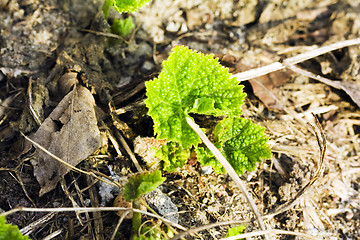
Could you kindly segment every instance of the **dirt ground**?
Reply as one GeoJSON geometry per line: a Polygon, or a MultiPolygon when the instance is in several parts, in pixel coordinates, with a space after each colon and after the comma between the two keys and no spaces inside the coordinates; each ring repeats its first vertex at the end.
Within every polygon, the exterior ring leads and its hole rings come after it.
{"type": "MultiPolygon", "coordinates": [[[[276,62],[329,44],[360,37],[360,2],[347,0],[267,0],[175,0],[169,1],[155,0],[132,15],[137,27],[129,37],[117,38],[109,33],[109,23],[102,17],[102,0],[65,0],[0,0],[0,208],[0,212],[20,207],[44,208],[112,206],[112,200],[107,202],[99,196],[100,185],[93,177],[71,171],[52,189],[39,197],[44,185],[39,184],[32,164],[38,155],[20,133],[32,137],[52,111],[58,106],[74,81],[88,89],[94,97],[96,114],[101,137],[101,147],[77,165],[78,168],[110,175],[109,166],[122,179],[138,171],[130,156],[134,146],[133,142],[136,137],[153,137],[152,121],[146,114],[146,109],[142,102],[145,97],[145,81],[155,78],[161,69],[161,64],[174,45],[185,45],[192,49],[208,54],[212,53],[234,74],[276,62]]],[[[242,83],[248,96],[243,111],[244,116],[265,126],[273,156],[259,165],[256,171],[242,175],[268,228],[305,233],[319,239],[360,239],[360,111],[356,96],[360,96],[360,46],[356,45],[332,51],[296,65],[302,69],[341,84],[345,82],[355,84],[352,93],[290,70],[277,71],[242,83]],[[312,113],[316,114],[327,140],[325,158],[321,160],[321,147],[310,124],[317,125],[312,113]],[[289,209],[283,207],[297,199],[289,209]]],[[[187,229],[218,222],[236,221],[248,223],[246,232],[258,231],[259,227],[243,195],[227,174],[206,173],[192,158],[187,165],[176,173],[162,173],[167,179],[160,189],[178,207],[178,223],[187,229]]],[[[111,239],[120,217],[113,212],[77,213],[69,211],[51,213],[30,211],[13,213],[7,216],[7,221],[15,224],[32,239],[111,239]]],[[[204,229],[188,236],[184,239],[219,239],[225,237],[229,224],[204,229]]],[[[125,219],[117,230],[116,239],[128,239],[132,220],[125,219]]],[[[273,239],[305,239],[300,237],[276,233],[273,239]]],[[[109,20],[123,16],[112,10],[109,20]]],[[[146,165],[139,155],[135,155],[144,170],[146,165]]],[[[77,124],[81,127],[89,123],[80,119],[77,124]]]]}

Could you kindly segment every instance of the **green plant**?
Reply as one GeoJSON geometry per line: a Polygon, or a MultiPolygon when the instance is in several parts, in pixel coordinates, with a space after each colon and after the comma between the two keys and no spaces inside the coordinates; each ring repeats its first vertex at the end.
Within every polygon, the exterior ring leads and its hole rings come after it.
{"type": "MultiPolygon", "coordinates": [[[[108,19],[109,13],[111,8],[113,8],[120,13],[127,12],[127,13],[134,12],[139,8],[141,7],[150,1],[151,0],[105,0],[102,8],[103,14],[105,19],[108,19]]],[[[124,19],[114,19],[110,29],[112,33],[117,34],[123,37],[128,35],[134,30],[135,26],[135,25],[132,18],[128,17],[124,19]]]]}
{"type": "Polygon", "coordinates": [[[226,237],[230,237],[238,235],[244,233],[245,230],[247,226],[245,225],[238,225],[240,226],[236,226],[228,229],[228,231],[226,235],[226,237]]]}
{"type": "MultiPolygon", "coordinates": [[[[165,181],[166,178],[162,177],[160,170],[157,170],[153,172],[145,172],[137,174],[130,178],[128,183],[124,187],[124,196],[125,200],[129,201],[133,201],[133,208],[140,209],[140,205],[144,202],[141,197],[145,194],[154,190],[165,181]]],[[[141,213],[137,212],[133,212],[132,225],[132,239],[166,239],[163,236],[163,232],[159,225],[149,224],[151,225],[141,223],[141,213]]]]}
{"type": "Polygon", "coordinates": [[[208,150],[199,145],[201,140],[186,122],[186,117],[193,118],[188,114],[199,114],[226,117],[215,128],[215,144],[225,156],[236,172],[241,175],[244,170],[250,171],[254,170],[256,163],[271,156],[271,151],[267,145],[268,139],[264,132],[264,128],[250,121],[239,117],[242,113],[241,108],[246,95],[243,91],[243,86],[238,84],[237,80],[230,75],[227,68],[221,66],[218,61],[211,55],[204,55],[191,50],[183,46],[175,46],[168,59],[163,62],[163,68],[158,77],[150,81],[146,82],[147,96],[145,103],[154,122],[154,131],[158,139],[166,139],[168,143],[159,150],[157,156],[164,161],[165,170],[172,171],[184,165],[194,147],[198,156],[198,160],[204,165],[213,167],[218,172],[225,172],[221,165],[208,150]]]}
{"type": "Polygon", "coordinates": [[[104,16],[105,19],[107,19],[109,15],[109,12],[111,7],[113,8],[120,13],[126,12],[131,13],[129,12],[134,12],[138,9],[143,6],[147,3],[151,1],[152,0],[105,0],[103,5],[102,9],[104,16]]]}
{"type": "Polygon", "coordinates": [[[134,12],[138,9],[143,6],[147,3],[151,1],[149,0],[107,0],[112,7],[119,12],[134,12]]]}
{"type": "Polygon", "coordinates": [[[129,181],[124,187],[124,196],[125,200],[130,201],[134,200],[145,194],[154,190],[165,181],[165,178],[161,176],[161,171],[157,170],[153,172],[146,172],[135,175],[129,179],[129,181]]]}
{"type": "Polygon", "coordinates": [[[131,16],[125,19],[114,19],[113,23],[111,26],[111,32],[115,34],[117,34],[123,37],[128,35],[135,29],[135,25],[131,16]]]}
{"type": "Polygon", "coordinates": [[[0,240],[29,240],[28,236],[23,236],[16,225],[8,224],[6,222],[5,216],[0,216],[0,240]]]}

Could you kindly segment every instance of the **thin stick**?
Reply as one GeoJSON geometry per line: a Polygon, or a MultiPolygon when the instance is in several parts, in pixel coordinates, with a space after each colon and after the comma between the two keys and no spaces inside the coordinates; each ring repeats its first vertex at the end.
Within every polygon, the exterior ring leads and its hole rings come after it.
{"type": "Polygon", "coordinates": [[[131,214],[131,211],[125,211],[119,219],[117,224],[111,237],[110,240],[114,240],[116,236],[116,234],[121,224],[125,218],[130,212],[131,214]]]}
{"type": "Polygon", "coordinates": [[[22,207],[18,207],[2,213],[0,213],[0,217],[2,216],[6,216],[14,213],[23,211],[24,212],[72,212],[76,211],[83,212],[88,212],[109,211],[129,211],[136,212],[147,215],[152,217],[157,218],[162,221],[168,223],[173,226],[182,230],[186,231],[188,229],[163,217],[148,212],[133,208],[115,207],[81,207],[73,208],[69,207],[55,208],[34,208],[22,207]]]}
{"type": "Polygon", "coordinates": [[[321,76],[305,70],[296,66],[297,65],[290,65],[288,66],[287,66],[290,70],[321,82],[334,88],[342,90],[346,92],[350,97],[353,101],[355,103],[360,107],[360,101],[358,97],[358,93],[360,90],[359,86],[356,83],[348,81],[341,81],[343,82],[331,80],[321,76]]]}
{"type": "Polygon", "coordinates": [[[64,229],[58,229],[60,230],[55,230],[57,231],[53,232],[41,240],[49,240],[53,239],[57,236],[62,233],[64,229]]]}
{"type": "Polygon", "coordinates": [[[118,156],[122,156],[122,154],[120,150],[119,145],[116,140],[111,134],[109,130],[110,129],[106,129],[106,132],[107,136],[110,140],[114,147],[116,152],[117,152],[118,156]]]}
{"type": "Polygon", "coordinates": [[[41,122],[39,117],[37,113],[36,112],[33,107],[32,96],[32,78],[30,77],[29,81],[28,88],[27,92],[29,100],[29,107],[30,113],[38,126],[40,126],[42,122],[41,122]]]}
{"type": "Polygon", "coordinates": [[[241,234],[234,236],[226,238],[221,239],[224,240],[230,240],[243,239],[258,236],[269,234],[275,234],[290,235],[302,237],[306,239],[319,240],[324,239],[322,238],[317,238],[309,234],[308,234],[297,232],[283,230],[273,229],[268,229],[270,230],[260,231],[256,231],[248,233],[241,234]]]}
{"type": "Polygon", "coordinates": [[[285,59],[283,63],[277,62],[258,68],[235,74],[232,76],[236,77],[239,82],[262,76],[272,72],[284,69],[290,65],[294,65],[301,62],[305,61],[334,50],[346,47],[360,44],[360,37],[355,39],[347,40],[338,42],[313,50],[285,59]]]}
{"type": "Polygon", "coordinates": [[[171,240],[177,240],[186,236],[190,234],[192,234],[208,229],[216,227],[225,225],[238,224],[238,225],[242,224],[246,224],[250,222],[250,220],[246,221],[238,221],[234,220],[236,221],[230,221],[213,223],[211,224],[203,225],[199,227],[189,229],[174,236],[171,240]]]}
{"type": "Polygon", "coordinates": [[[315,119],[316,125],[319,131],[316,131],[315,127],[314,126],[309,124],[313,131],[316,136],[319,148],[320,148],[320,162],[318,163],[318,167],[315,173],[313,178],[301,189],[293,199],[275,208],[268,214],[263,217],[266,218],[270,218],[274,216],[284,212],[288,210],[294,206],[310,187],[314,185],[316,181],[320,178],[324,169],[324,162],[326,150],[326,139],[323,131],[317,117],[313,114],[313,115],[315,119]]]}
{"type": "Polygon", "coordinates": [[[88,29],[79,29],[79,31],[86,32],[94,34],[98,36],[102,36],[114,38],[124,40],[122,41],[127,42],[124,37],[118,36],[120,35],[104,32],[96,31],[88,29]]]}
{"type": "Polygon", "coordinates": [[[21,234],[24,235],[28,235],[32,233],[32,232],[38,228],[39,228],[50,220],[55,216],[55,213],[53,212],[47,214],[41,218],[33,222],[21,229],[20,230],[21,234]]]}
{"type": "MultiPolygon", "coordinates": [[[[78,203],[75,200],[68,190],[67,186],[66,185],[64,177],[62,177],[60,181],[60,184],[63,191],[68,198],[71,202],[73,207],[79,207],[78,203]]],[[[84,224],[82,220],[79,212],[75,212],[77,218],[81,226],[85,225],[84,224]]]]}
{"type": "Polygon", "coordinates": [[[115,133],[116,137],[118,137],[121,143],[125,149],[128,154],[130,158],[133,162],[135,166],[138,171],[139,172],[143,172],[143,171],[133,152],[131,150],[129,146],[124,138],[120,132],[116,130],[115,133]]]}
{"type": "Polygon", "coordinates": [[[297,65],[289,65],[288,68],[293,71],[299,74],[303,75],[321,82],[334,88],[338,89],[342,89],[341,83],[340,85],[339,82],[328,79],[319,75],[317,75],[311,72],[307,71],[306,70],[296,66],[297,65]]]}
{"type": "Polygon", "coordinates": [[[27,198],[30,200],[34,207],[37,207],[34,201],[29,195],[26,189],[24,184],[23,183],[22,179],[19,172],[18,171],[17,169],[15,172],[15,173],[19,182],[19,183],[21,186],[27,198]]]}
{"type": "Polygon", "coordinates": [[[187,122],[194,131],[198,134],[201,139],[214,155],[223,166],[233,180],[241,191],[242,191],[256,217],[261,229],[266,231],[266,228],[264,224],[261,216],[258,210],[254,201],[248,192],[246,186],[239,177],[235,171],[225,158],[220,152],[209,140],[206,136],[196,124],[188,117],[186,119],[187,122]]]}

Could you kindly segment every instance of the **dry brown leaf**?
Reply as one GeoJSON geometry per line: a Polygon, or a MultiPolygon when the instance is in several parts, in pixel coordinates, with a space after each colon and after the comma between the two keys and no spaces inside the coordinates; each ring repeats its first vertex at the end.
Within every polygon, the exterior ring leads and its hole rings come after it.
{"type": "MultiPolygon", "coordinates": [[[[278,94],[278,87],[288,81],[290,76],[290,72],[286,70],[282,71],[278,71],[262,76],[249,80],[249,82],[253,89],[254,94],[262,101],[267,108],[272,109],[282,110],[283,108],[282,104],[279,101],[277,96],[278,94]]],[[[227,54],[221,55],[214,55],[219,58],[220,62],[224,65],[229,68],[231,73],[233,74],[251,69],[248,65],[243,63],[242,59],[240,59],[234,56],[227,54]]],[[[260,53],[257,57],[261,58],[262,62],[267,62],[271,61],[272,54],[265,52],[263,52],[260,57],[260,53]]]]}
{"type": "MultiPolygon", "coordinates": [[[[253,89],[254,95],[259,98],[262,103],[269,109],[278,110],[282,110],[283,106],[279,100],[278,95],[279,87],[289,80],[291,72],[287,70],[279,71],[270,73],[266,75],[251,79],[249,82],[253,89]]],[[[255,56],[260,60],[262,65],[265,65],[277,58],[273,53],[265,52],[261,52],[255,56]]],[[[236,72],[242,72],[250,69],[251,67],[240,62],[240,63],[236,64],[236,72]]]]}
{"type": "Polygon", "coordinates": [[[360,88],[356,83],[343,81],[344,82],[338,82],[339,88],[346,92],[357,105],[359,108],[360,106],[360,88]]]}
{"type": "MultiPolygon", "coordinates": [[[[35,134],[33,140],[41,145],[49,151],[73,166],[75,166],[99,148],[100,144],[100,132],[97,126],[97,121],[94,108],[95,104],[94,98],[88,89],[81,86],[76,88],[65,96],[54,110],[45,120],[41,125],[35,134]]],[[[57,161],[39,149],[36,149],[35,157],[31,162],[34,168],[34,174],[38,181],[41,188],[39,194],[41,196],[55,188],[58,182],[70,169],[57,161]]]]}
{"type": "Polygon", "coordinates": [[[278,99],[277,94],[278,96],[278,87],[285,83],[289,79],[289,75],[287,72],[281,71],[277,71],[264,76],[263,76],[249,80],[249,82],[251,85],[253,89],[255,96],[257,96],[264,104],[267,108],[272,109],[282,110],[283,109],[283,105],[281,103],[278,99]]]}

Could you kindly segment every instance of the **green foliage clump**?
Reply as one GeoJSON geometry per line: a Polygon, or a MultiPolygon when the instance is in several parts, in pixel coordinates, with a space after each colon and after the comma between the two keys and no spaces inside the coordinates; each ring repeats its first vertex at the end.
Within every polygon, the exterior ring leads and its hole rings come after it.
{"type": "Polygon", "coordinates": [[[154,121],[154,131],[158,139],[166,139],[168,143],[158,151],[158,157],[164,161],[165,170],[172,171],[183,165],[190,156],[193,146],[197,152],[199,161],[204,165],[211,166],[218,172],[224,172],[222,165],[217,161],[210,151],[199,146],[201,140],[186,122],[186,116],[192,119],[189,113],[227,117],[215,127],[216,146],[222,151],[229,162],[238,174],[242,174],[244,170],[253,171],[257,162],[270,157],[271,153],[267,145],[268,137],[263,133],[264,129],[258,125],[240,117],[242,113],[241,109],[246,95],[243,91],[243,86],[238,84],[236,78],[232,77],[227,68],[223,67],[213,55],[204,55],[183,46],[175,46],[168,59],[163,62],[163,68],[158,77],[146,83],[147,94],[146,105],[149,109],[148,113],[154,121]],[[181,151],[182,155],[175,156],[181,151]]]}
{"type": "Polygon", "coordinates": [[[114,19],[113,23],[111,26],[111,32],[118,35],[123,37],[128,35],[135,29],[135,25],[131,16],[125,19],[114,19]]]}
{"type": "Polygon", "coordinates": [[[237,84],[236,78],[232,78],[227,69],[221,66],[215,58],[211,55],[204,56],[183,46],[177,46],[172,51],[168,59],[163,62],[163,68],[158,77],[153,80],[146,82],[147,96],[146,105],[149,109],[148,113],[152,118],[154,122],[154,130],[158,138],[178,142],[185,150],[200,143],[200,139],[197,135],[186,122],[186,117],[190,117],[189,113],[205,114],[216,116],[239,115],[242,113],[241,106],[246,95],[242,90],[243,86],[237,84]]]}
{"type": "Polygon", "coordinates": [[[28,236],[23,236],[16,225],[8,224],[6,222],[5,216],[1,216],[0,219],[0,240],[29,240],[28,236]]]}
{"type": "Polygon", "coordinates": [[[159,225],[155,225],[154,223],[150,224],[147,223],[142,225],[140,230],[140,234],[134,236],[133,239],[134,240],[166,240],[170,238],[167,238],[164,231],[159,225]]]}
{"type": "Polygon", "coordinates": [[[240,226],[233,227],[229,229],[227,234],[226,237],[230,237],[238,235],[244,233],[245,230],[247,226],[245,225],[238,225],[240,226]]]}
{"type": "Polygon", "coordinates": [[[190,154],[190,149],[184,149],[180,147],[179,143],[175,142],[168,142],[158,150],[156,154],[157,157],[163,160],[164,164],[163,165],[163,169],[166,171],[171,172],[176,171],[176,169],[185,165],[187,161],[190,154]]]}
{"type": "MultiPolygon", "coordinates": [[[[133,208],[140,209],[141,204],[142,200],[141,196],[154,190],[165,181],[166,178],[162,177],[160,170],[156,170],[152,172],[142,172],[130,178],[128,183],[124,187],[124,196],[125,200],[129,201],[133,201],[133,208]]],[[[163,235],[163,231],[159,225],[152,224],[148,225],[147,223],[141,223],[141,213],[137,212],[133,212],[132,225],[132,234],[131,239],[133,240],[152,239],[156,240],[167,239],[163,235]]]]}
{"type": "Polygon", "coordinates": [[[116,10],[121,13],[124,12],[134,12],[138,9],[143,6],[147,3],[151,1],[149,0],[110,0],[111,4],[112,7],[116,10]]]}
{"type": "MultiPolygon", "coordinates": [[[[134,12],[139,8],[146,4],[147,3],[151,1],[149,0],[104,0],[103,6],[102,8],[104,19],[108,19],[110,11],[111,8],[115,9],[117,12],[121,13],[125,12],[127,13],[134,12]]],[[[115,19],[112,25],[111,26],[111,32],[115,34],[119,34],[121,36],[126,36],[130,34],[135,28],[135,25],[132,18],[130,17],[129,17],[125,19],[115,19]]]]}
{"type": "Polygon", "coordinates": [[[129,201],[134,200],[143,195],[154,190],[165,181],[166,178],[162,177],[161,174],[161,170],[157,170],[153,172],[148,172],[142,173],[135,175],[129,179],[129,181],[124,187],[124,196],[125,200],[129,201]]]}
{"type": "MultiPolygon", "coordinates": [[[[271,158],[271,152],[268,146],[267,147],[268,138],[264,133],[264,128],[257,124],[255,124],[250,120],[237,117],[233,118],[228,118],[221,121],[215,128],[215,138],[217,142],[217,146],[238,174],[243,174],[243,170],[252,171],[255,169],[257,162],[261,162],[261,159],[271,158]]],[[[226,171],[212,154],[211,154],[209,150],[198,150],[198,159],[201,164],[207,166],[212,166],[216,172],[223,173],[226,171]]]]}

